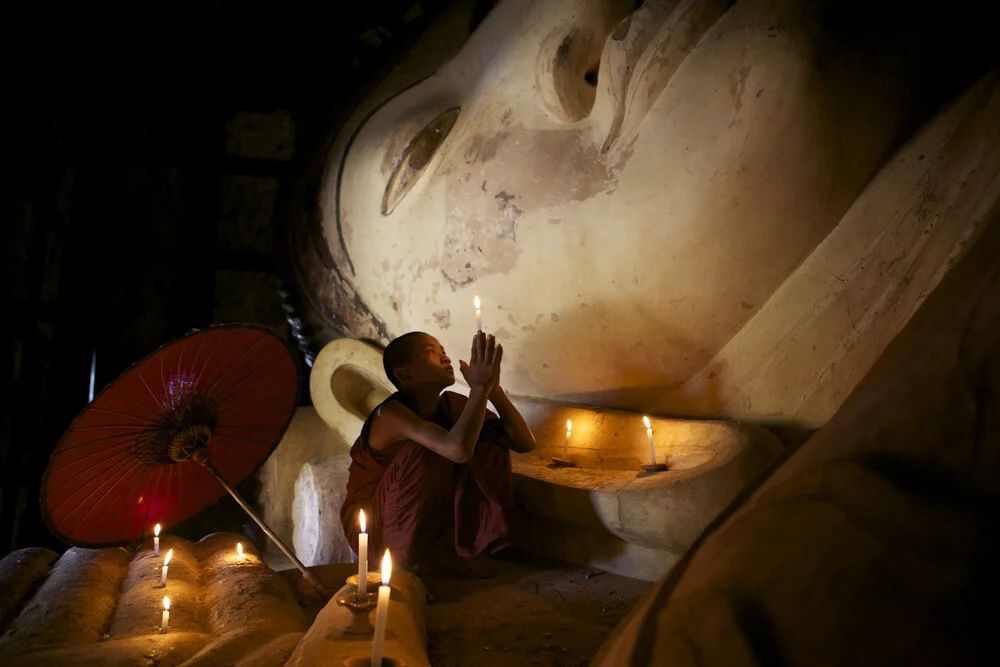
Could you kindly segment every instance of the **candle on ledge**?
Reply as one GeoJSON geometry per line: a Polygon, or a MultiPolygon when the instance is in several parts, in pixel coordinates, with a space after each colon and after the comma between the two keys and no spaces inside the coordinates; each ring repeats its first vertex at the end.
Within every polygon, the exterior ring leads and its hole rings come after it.
{"type": "Polygon", "coordinates": [[[158,557],[160,554],[160,540],[159,536],[161,528],[160,524],[156,524],[154,528],[154,556],[158,557]]]}
{"type": "Polygon", "coordinates": [[[382,575],[382,584],[379,589],[371,657],[371,667],[381,667],[383,658],[384,642],[386,632],[388,609],[391,589],[389,585],[392,565],[389,551],[387,548],[383,558],[381,571],[382,575]]]}
{"type": "Polygon", "coordinates": [[[475,306],[476,324],[477,332],[481,332],[482,330],[481,302],[479,297],[475,295],[474,302],[475,306]]]}
{"type": "Polygon", "coordinates": [[[359,514],[360,528],[358,552],[359,564],[358,581],[357,598],[362,601],[367,595],[367,587],[368,565],[367,561],[368,549],[368,536],[366,530],[366,521],[364,512],[361,509],[359,514]]]}
{"type": "Polygon", "coordinates": [[[160,633],[163,634],[167,633],[168,629],[170,601],[169,597],[164,596],[163,601],[163,610],[162,615],[161,628],[160,633]]]}
{"type": "Polygon", "coordinates": [[[566,434],[564,442],[563,455],[563,459],[568,459],[568,446],[571,438],[572,432],[572,425],[571,420],[567,420],[566,425],[566,434]]]}
{"type": "Polygon", "coordinates": [[[646,429],[651,465],[655,465],[656,461],[653,436],[650,421],[647,416],[643,416],[643,421],[645,425],[646,429]]]}
{"type": "Polygon", "coordinates": [[[238,560],[243,561],[245,561],[245,557],[244,552],[242,546],[242,544],[238,542],[237,544],[237,548],[238,560]]]}
{"type": "Polygon", "coordinates": [[[167,553],[161,571],[161,588],[165,588],[168,574],[168,565],[172,557],[172,548],[167,553]]]}

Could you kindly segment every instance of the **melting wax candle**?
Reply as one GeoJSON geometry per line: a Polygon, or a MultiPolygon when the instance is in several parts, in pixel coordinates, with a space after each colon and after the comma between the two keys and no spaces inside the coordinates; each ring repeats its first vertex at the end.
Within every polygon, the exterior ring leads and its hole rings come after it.
{"type": "Polygon", "coordinates": [[[368,536],[366,530],[366,521],[364,512],[362,509],[359,514],[360,530],[358,551],[359,563],[358,580],[357,599],[364,599],[367,595],[367,587],[368,565],[367,561],[368,549],[368,536]]]}
{"type": "Polygon", "coordinates": [[[653,436],[650,421],[647,416],[643,416],[643,421],[646,429],[650,458],[650,464],[655,466],[656,461],[653,436]]]}
{"type": "Polygon", "coordinates": [[[170,601],[169,597],[164,596],[163,601],[163,610],[162,615],[161,628],[160,633],[163,634],[167,633],[168,629],[170,601]]]}
{"type": "Polygon", "coordinates": [[[387,548],[382,561],[382,584],[379,589],[371,657],[371,667],[381,667],[382,663],[387,622],[388,609],[391,589],[389,585],[392,565],[389,551],[387,548]]]}
{"type": "Polygon", "coordinates": [[[172,548],[167,553],[161,571],[161,587],[165,588],[167,580],[168,572],[168,566],[170,561],[172,557],[172,548]]]}
{"type": "Polygon", "coordinates": [[[477,331],[481,333],[482,329],[481,302],[479,297],[475,296],[474,302],[475,306],[476,325],[477,331]]]}
{"type": "Polygon", "coordinates": [[[154,556],[158,557],[160,554],[160,540],[159,536],[161,528],[160,524],[156,524],[154,528],[154,556]]]}
{"type": "Polygon", "coordinates": [[[566,425],[566,434],[564,442],[563,455],[563,459],[568,459],[568,446],[571,438],[572,432],[572,425],[571,420],[567,420],[566,425]]]}

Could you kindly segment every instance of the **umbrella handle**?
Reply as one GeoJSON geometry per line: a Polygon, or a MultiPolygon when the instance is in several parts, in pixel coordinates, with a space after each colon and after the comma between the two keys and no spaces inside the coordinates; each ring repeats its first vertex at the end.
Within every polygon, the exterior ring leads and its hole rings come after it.
{"type": "Polygon", "coordinates": [[[201,448],[191,456],[195,461],[203,466],[216,477],[219,482],[245,511],[251,517],[276,545],[295,565],[301,572],[305,580],[311,584],[316,591],[327,600],[333,597],[333,593],[313,573],[309,571],[299,559],[292,553],[243,499],[224,479],[209,459],[207,449],[201,448]]]}

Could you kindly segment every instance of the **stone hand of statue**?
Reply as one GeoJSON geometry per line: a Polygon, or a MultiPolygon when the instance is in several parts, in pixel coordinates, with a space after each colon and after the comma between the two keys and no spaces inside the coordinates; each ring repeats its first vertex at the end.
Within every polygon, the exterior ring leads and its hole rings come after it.
{"type": "Polygon", "coordinates": [[[469,363],[460,359],[460,370],[471,389],[480,389],[490,394],[494,391],[494,387],[498,384],[500,368],[503,353],[502,346],[496,343],[494,336],[488,335],[478,331],[473,340],[469,363]]]}

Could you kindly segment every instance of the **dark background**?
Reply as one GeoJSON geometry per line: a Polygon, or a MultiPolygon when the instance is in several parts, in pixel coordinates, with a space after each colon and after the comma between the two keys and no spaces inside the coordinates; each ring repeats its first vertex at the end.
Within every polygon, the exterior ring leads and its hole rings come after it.
{"type": "MultiPolygon", "coordinates": [[[[7,326],[0,328],[3,350],[0,375],[0,556],[23,546],[61,547],[41,521],[38,499],[40,481],[50,453],[68,424],[87,403],[91,356],[96,349],[96,391],[137,360],[190,329],[225,322],[258,322],[291,336],[288,320],[296,313],[282,291],[284,235],[274,207],[305,146],[312,150],[329,132],[329,122],[364,84],[369,83],[447,1],[369,0],[354,3],[252,0],[144,3],[27,3],[4,9],[5,116],[2,257],[7,326]]],[[[193,537],[249,523],[227,499],[192,525],[176,529],[193,537]]],[[[253,494],[252,479],[241,490],[253,494]]]]}

